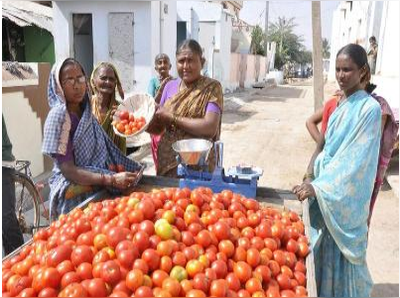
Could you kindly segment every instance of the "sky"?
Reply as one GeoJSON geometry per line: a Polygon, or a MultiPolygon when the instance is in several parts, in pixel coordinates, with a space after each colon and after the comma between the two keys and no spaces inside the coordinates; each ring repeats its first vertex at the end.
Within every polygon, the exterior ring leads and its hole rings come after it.
{"type": "MultiPolygon", "coordinates": [[[[311,1],[291,0],[293,1],[269,1],[269,22],[272,23],[278,20],[278,17],[284,17],[288,19],[295,17],[294,23],[298,25],[293,31],[298,35],[302,35],[304,40],[303,43],[308,50],[312,50],[312,36],[311,5],[311,1]]],[[[252,25],[260,25],[264,30],[266,1],[243,1],[243,7],[240,12],[240,18],[248,23],[252,25]]],[[[331,34],[333,13],[341,1],[321,1],[321,23],[322,37],[331,40],[331,34]]]]}

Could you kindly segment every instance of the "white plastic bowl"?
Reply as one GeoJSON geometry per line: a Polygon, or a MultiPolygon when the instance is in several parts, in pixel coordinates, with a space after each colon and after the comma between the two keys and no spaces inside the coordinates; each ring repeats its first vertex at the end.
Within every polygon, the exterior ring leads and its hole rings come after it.
{"type": "Polygon", "coordinates": [[[114,116],[114,120],[120,120],[117,116],[119,111],[125,110],[129,112],[133,112],[135,118],[144,117],[146,122],[144,126],[139,130],[129,135],[121,133],[117,130],[115,126],[112,127],[116,135],[120,136],[125,138],[139,135],[146,130],[154,115],[155,111],[155,102],[153,98],[149,94],[145,93],[136,93],[138,94],[133,94],[124,99],[122,103],[118,106],[117,111],[114,116]]]}

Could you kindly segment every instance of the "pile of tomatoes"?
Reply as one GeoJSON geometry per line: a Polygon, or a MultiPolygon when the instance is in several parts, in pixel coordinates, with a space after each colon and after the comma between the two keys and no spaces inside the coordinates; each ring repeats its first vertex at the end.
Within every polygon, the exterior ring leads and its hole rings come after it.
{"type": "Polygon", "coordinates": [[[134,116],[134,113],[126,111],[127,110],[123,110],[121,111],[117,111],[114,118],[116,120],[113,120],[112,124],[117,130],[120,133],[128,136],[134,134],[138,131],[139,131],[145,126],[146,122],[145,118],[143,116],[137,117],[134,116]]]}
{"type": "Polygon", "coordinates": [[[119,297],[174,297],[178,296],[195,297],[215,296],[220,297],[290,297],[307,295],[305,258],[308,253],[308,243],[304,233],[304,225],[295,212],[264,208],[255,199],[249,199],[228,190],[215,194],[209,188],[187,189],[169,188],[148,193],[135,192],[128,196],[91,203],[84,211],[77,208],[67,215],[63,215],[47,229],[42,229],[35,234],[33,243],[22,248],[18,254],[2,263],[2,286],[3,296],[37,297],[102,297],[106,296],[119,297]]]}

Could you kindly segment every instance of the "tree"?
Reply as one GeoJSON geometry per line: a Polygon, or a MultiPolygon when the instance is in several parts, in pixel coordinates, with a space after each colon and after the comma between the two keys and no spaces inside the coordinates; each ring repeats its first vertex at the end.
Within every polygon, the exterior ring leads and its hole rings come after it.
{"type": "Polygon", "coordinates": [[[259,25],[256,25],[253,29],[251,33],[251,41],[250,50],[251,54],[257,55],[261,55],[265,56],[264,43],[265,45],[265,35],[262,29],[259,25]]]}
{"type": "Polygon", "coordinates": [[[323,58],[326,58],[324,59],[330,58],[330,46],[329,42],[327,38],[323,38],[322,43],[322,52],[323,58]]]}
{"type": "Polygon", "coordinates": [[[297,35],[293,33],[293,29],[298,25],[294,23],[294,18],[287,19],[284,17],[279,17],[277,22],[269,24],[269,34],[267,40],[270,42],[275,42],[277,46],[276,48],[275,61],[275,65],[277,69],[281,69],[285,64],[289,62],[293,62],[302,63],[308,56],[304,54],[305,50],[302,37],[297,35]]]}

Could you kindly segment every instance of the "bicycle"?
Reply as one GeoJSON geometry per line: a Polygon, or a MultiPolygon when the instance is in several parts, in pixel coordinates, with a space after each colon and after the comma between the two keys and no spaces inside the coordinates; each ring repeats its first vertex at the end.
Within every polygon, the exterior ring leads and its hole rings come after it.
{"type": "Polygon", "coordinates": [[[17,217],[22,233],[30,238],[39,228],[43,228],[40,226],[41,214],[44,218],[48,219],[48,212],[44,204],[44,202],[40,194],[40,190],[44,186],[41,184],[37,184],[34,182],[30,167],[31,162],[27,160],[17,160],[15,166],[15,183],[16,205],[15,209],[17,217]],[[42,215],[40,212],[40,205],[42,205],[44,209],[42,215]]]}

